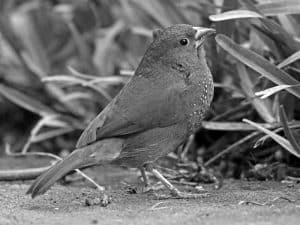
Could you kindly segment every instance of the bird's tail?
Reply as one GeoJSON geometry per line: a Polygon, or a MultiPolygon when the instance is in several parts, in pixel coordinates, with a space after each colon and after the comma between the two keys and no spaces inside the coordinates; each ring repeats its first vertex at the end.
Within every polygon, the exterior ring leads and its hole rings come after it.
{"type": "Polygon", "coordinates": [[[58,180],[74,169],[100,164],[104,164],[110,162],[118,156],[121,150],[122,144],[122,139],[107,139],[102,141],[96,142],[92,144],[79,149],[77,149],[64,159],[53,166],[38,177],[30,187],[26,193],[26,194],[30,194],[33,198],[38,195],[43,194],[58,180]]]}

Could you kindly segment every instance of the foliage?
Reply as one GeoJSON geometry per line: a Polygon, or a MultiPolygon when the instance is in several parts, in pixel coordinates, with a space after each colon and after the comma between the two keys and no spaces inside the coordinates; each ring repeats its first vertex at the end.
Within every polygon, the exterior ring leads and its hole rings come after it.
{"type": "Polygon", "coordinates": [[[152,30],[178,23],[184,23],[216,28],[218,34],[215,41],[211,40],[206,47],[208,60],[215,80],[215,95],[211,110],[203,124],[203,128],[195,135],[196,145],[191,145],[191,140],[184,150],[178,149],[175,156],[185,162],[205,163],[226,176],[243,177],[257,165],[271,165],[277,161],[293,166],[299,166],[299,106],[300,41],[299,22],[300,4],[298,0],[259,0],[255,3],[249,0],[185,0],[150,0],[119,0],[115,1],[101,0],[78,0],[72,1],[2,0],[0,6],[0,105],[1,137],[0,144],[11,143],[14,150],[26,152],[30,149],[59,153],[66,149],[71,152],[80,133],[88,123],[118,92],[133,73],[152,38],[152,30]]]}

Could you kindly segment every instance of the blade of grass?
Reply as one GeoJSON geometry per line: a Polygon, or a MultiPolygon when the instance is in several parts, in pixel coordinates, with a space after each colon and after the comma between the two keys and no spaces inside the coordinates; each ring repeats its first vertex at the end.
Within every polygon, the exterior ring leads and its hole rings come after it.
{"type": "Polygon", "coordinates": [[[291,129],[290,129],[288,125],[287,116],[284,109],[282,105],[281,104],[279,111],[280,120],[283,126],[285,135],[291,144],[294,150],[297,154],[296,156],[300,157],[300,146],[293,134],[291,129]]]}
{"type": "Polygon", "coordinates": [[[6,86],[2,84],[0,84],[0,94],[1,94],[5,97],[12,102],[25,109],[32,112],[37,114],[43,117],[46,116],[52,115],[56,115],[57,113],[55,112],[50,108],[35,99],[32,98],[22,93],[15,89],[6,86]]]}
{"type": "MultiPolygon", "coordinates": [[[[269,135],[265,135],[263,136],[257,140],[255,144],[254,143],[254,148],[255,148],[260,145],[264,143],[266,140],[270,138],[270,136],[269,135]]],[[[289,122],[288,125],[290,128],[291,129],[299,129],[300,127],[300,122],[298,121],[292,121],[294,122],[289,122]]],[[[277,127],[279,128],[273,127],[276,128],[272,131],[275,133],[279,133],[279,132],[283,131],[283,127],[277,127]]],[[[267,129],[271,129],[273,128],[269,128],[267,129]]]]}
{"type": "Polygon", "coordinates": [[[210,120],[210,121],[214,121],[227,120],[229,121],[231,116],[235,115],[240,112],[244,111],[248,111],[249,108],[251,103],[248,100],[247,102],[243,102],[238,105],[238,106],[231,108],[226,111],[222,113],[217,115],[210,120]]]}
{"type": "Polygon", "coordinates": [[[150,38],[154,37],[153,36],[153,31],[150,29],[145,28],[145,27],[138,26],[134,26],[130,28],[132,29],[131,30],[133,34],[144,36],[150,38]]]}
{"type": "MultiPolygon", "coordinates": [[[[273,20],[264,17],[257,20],[251,20],[252,25],[259,29],[264,33],[268,35],[269,37],[275,41],[278,47],[280,47],[283,54],[286,57],[291,54],[298,50],[300,50],[300,46],[299,44],[295,42],[294,38],[282,27],[273,20]]],[[[241,0],[241,4],[247,9],[253,11],[257,13],[262,14],[256,6],[249,0],[241,0]]]]}
{"type": "Polygon", "coordinates": [[[272,131],[269,130],[254,122],[247,119],[243,119],[243,122],[247,123],[251,125],[257,129],[258,130],[268,135],[277,143],[289,152],[294,155],[300,158],[300,154],[296,152],[291,144],[288,140],[277,134],[272,131]]]}
{"type": "Polygon", "coordinates": [[[88,65],[90,70],[93,72],[95,72],[95,67],[93,63],[92,62],[92,54],[90,49],[88,46],[88,45],[77,28],[72,19],[65,19],[65,23],[66,23],[70,31],[73,38],[75,44],[78,50],[80,56],[82,60],[84,60],[87,65],[88,65]]]}
{"type": "Polygon", "coordinates": [[[81,84],[87,81],[80,78],[70,76],[66,75],[56,75],[54,76],[48,76],[41,79],[42,82],[50,82],[59,84],[68,85],[81,84]]]}
{"type": "MultiPolygon", "coordinates": [[[[63,102],[62,99],[65,94],[65,92],[60,88],[59,87],[52,84],[46,84],[45,87],[49,94],[55,98],[69,111],[75,115],[84,115],[85,113],[85,108],[75,102],[69,103],[71,102],[63,102]]],[[[21,55],[22,58],[29,70],[34,74],[40,79],[47,77],[47,73],[40,68],[30,57],[25,51],[21,55]]]]}
{"type": "Polygon", "coordinates": [[[239,146],[250,140],[255,137],[260,133],[258,132],[254,132],[248,135],[236,142],[229,146],[225,149],[220,152],[216,155],[206,162],[204,164],[205,167],[207,167],[220,158],[231,151],[232,151],[238,147],[239,146]]]}
{"type": "Polygon", "coordinates": [[[124,29],[125,25],[124,21],[120,20],[116,21],[111,27],[104,29],[98,32],[98,34],[94,40],[95,48],[92,60],[95,66],[101,75],[105,75],[110,74],[113,72],[113,67],[112,69],[110,64],[111,62],[110,58],[112,52],[118,49],[115,43],[115,39],[117,35],[121,33],[124,29]]]}
{"type": "Polygon", "coordinates": [[[135,71],[129,70],[120,70],[120,75],[122,76],[126,76],[130,77],[134,75],[135,73],[135,71]]]}
{"type": "Polygon", "coordinates": [[[69,133],[75,130],[75,128],[71,127],[62,127],[64,128],[60,128],[53,130],[44,132],[36,135],[32,138],[31,142],[33,143],[37,143],[43,141],[59,136],[63,135],[67,133],[69,133]]]}
{"type": "Polygon", "coordinates": [[[34,12],[39,8],[38,3],[32,4],[23,5],[16,11],[11,15],[10,19],[11,25],[14,31],[18,36],[26,48],[35,63],[46,72],[46,73],[50,71],[50,62],[45,49],[41,41],[40,36],[36,28],[35,23],[33,16],[34,12]]]}
{"type": "MultiPolygon", "coordinates": [[[[89,81],[84,80],[80,78],[70,76],[62,75],[57,75],[59,76],[54,76],[46,77],[41,80],[44,82],[54,82],[65,85],[80,85],[83,87],[88,87],[100,94],[103,98],[104,97],[106,102],[110,102],[112,98],[108,92],[102,87],[96,84],[100,82],[106,82],[109,84],[113,83],[117,81],[120,83],[121,78],[110,76],[112,77],[102,77],[89,81]]],[[[61,100],[64,102],[65,97],[64,96],[61,100]]]]}
{"type": "MultiPolygon", "coordinates": [[[[202,121],[202,127],[205,129],[209,130],[226,131],[252,131],[256,129],[252,127],[253,126],[240,122],[222,122],[206,121],[202,121]]],[[[270,123],[260,123],[260,125],[266,128],[271,129],[275,127],[277,127],[280,125],[277,123],[272,124],[270,123]]]]}
{"type": "Polygon", "coordinates": [[[279,85],[277,86],[276,86],[266,89],[262,91],[256,92],[255,95],[261,97],[259,98],[264,99],[279,92],[288,88],[293,87],[290,85],[279,85]]]}
{"type": "Polygon", "coordinates": [[[231,10],[218,14],[214,15],[210,15],[209,18],[212,21],[216,22],[230,20],[236,19],[249,18],[260,18],[264,17],[260,14],[249,10],[231,10]]]}
{"type": "Polygon", "coordinates": [[[291,55],[276,66],[280,69],[286,66],[291,64],[300,59],[300,50],[296,52],[291,55]]]}
{"type": "Polygon", "coordinates": [[[300,12],[300,1],[298,0],[275,0],[277,1],[272,0],[274,1],[270,1],[267,3],[257,4],[256,6],[264,15],[269,16],[276,16],[280,14],[299,14],[300,12]]]}
{"type": "Polygon", "coordinates": [[[66,101],[82,100],[93,100],[93,96],[88,93],[82,92],[72,92],[72,93],[65,95],[63,99],[61,100],[66,101]]]}
{"type": "MultiPolygon", "coordinates": [[[[25,50],[22,49],[21,54],[22,59],[26,64],[26,65],[34,74],[40,78],[48,75],[51,70],[50,65],[50,60],[47,53],[46,49],[43,45],[41,39],[41,34],[38,29],[34,16],[33,16],[36,11],[39,10],[39,4],[35,3],[34,4],[24,5],[11,15],[10,20],[11,28],[13,31],[21,41],[23,45],[25,50]]],[[[46,84],[45,88],[50,94],[63,104],[63,106],[71,112],[76,115],[84,115],[85,111],[83,107],[76,103],[62,102],[61,99],[64,95],[64,92],[56,86],[50,84],[46,84]]]]}
{"type": "MultiPolygon", "coordinates": [[[[221,21],[217,23],[216,24],[215,26],[218,33],[221,33],[229,37],[231,37],[235,32],[237,28],[237,24],[236,23],[234,20],[229,20],[225,21],[221,21]]],[[[225,58],[226,52],[224,51],[217,52],[216,48],[213,48],[211,52],[212,52],[213,55],[210,57],[218,59],[216,60],[212,60],[212,68],[215,68],[215,72],[223,67],[218,63],[218,62],[225,58]]],[[[226,10],[236,10],[239,5],[238,0],[224,0],[222,4],[222,8],[219,11],[223,13],[226,10]]],[[[205,9],[202,10],[206,11],[205,9]]]]}
{"type": "Polygon", "coordinates": [[[56,75],[54,76],[50,76],[43,78],[42,77],[42,82],[49,82],[66,85],[74,85],[79,84],[82,86],[87,86],[99,83],[110,84],[114,85],[115,84],[126,83],[126,78],[119,76],[114,76],[96,77],[92,78],[94,79],[85,80],[81,78],[77,77],[74,77],[66,75],[56,75]]]}
{"type": "Polygon", "coordinates": [[[271,53],[274,58],[278,59],[282,58],[282,54],[281,54],[277,45],[272,38],[271,38],[266,34],[256,27],[254,26],[252,26],[249,34],[250,42],[251,49],[261,55],[263,55],[266,51],[266,50],[271,53]]]}
{"type": "Polygon", "coordinates": [[[255,95],[253,89],[255,85],[253,81],[251,79],[246,67],[243,64],[239,63],[237,65],[238,76],[240,77],[240,83],[245,95],[250,99],[252,100],[251,102],[254,108],[262,119],[266,122],[268,123],[272,123],[276,121],[276,120],[272,113],[271,107],[271,103],[267,100],[262,100],[258,98],[255,98],[255,95]]]}
{"type": "Polygon", "coordinates": [[[33,142],[34,141],[32,141],[41,129],[45,126],[56,127],[63,128],[67,128],[68,126],[65,122],[61,121],[56,117],[58,116],[45,116],[38,121],[32,130],[31,129],[30,135],[27,141],[23,147],[22,152],[24,154],[27,152],[30,146],[33,142]]]}
{"type": "Polygon", "coordinates": [[[95,79],[96,77],[91,75],[85,74],[82,73],[76,70],[76,69],[71,66],[67,66],[67,68],[71,74],[72,75],[79,78],[87,80],[95,79]]]}
{"type": "Polygon", "coordinates": [[[236,44],[230,39],[224,35],[218,34],[216,38],[217,43],[226,51],[228,52],[237,59],[265,77],[278,85],[297,85],[297,86],[286,89],[289,92],[294,95],[298,98],[300,98],[300,91],[299,82],[287,73],[279,69],[274,65],[261,56],[236,44]]]}
{"type": "Polygon", "coordinates": [[[294,15],[278,15],[277,17],[282,27],[290,34],[295,37],[299,37],[300,35],[299,24],[297,20],[292,16],[294,15]]]}

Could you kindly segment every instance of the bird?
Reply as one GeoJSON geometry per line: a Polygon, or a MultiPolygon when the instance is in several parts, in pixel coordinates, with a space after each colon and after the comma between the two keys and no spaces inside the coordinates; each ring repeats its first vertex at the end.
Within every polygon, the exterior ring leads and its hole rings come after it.
{"type": "Polygon", "coordinates": [[[148,183],[146,171],[153,174],[169,191],[169,196],[176,198],[194,198],[199,195],[181,191],[167,180],[155,167],[155,161],[173,151],[184,143],[186,139],[200,128],[202,121],[212,102],[214,91],[213,78],[206,60],[204,45],[209,36],[213,36],[216,32],[214,28],[198,27],[187,24],[175,24],[163,29],[153,30],[153,40],[146,51],[132,77],[113,100],[91,121],[78,140],[74,151],[63,160],[57,163],[38,177],[29,188],[27,192],[33,198],[44,193],[58,180],[73,170],[98,165],[111,164],[140,169],[146,186],[148,183]]]}

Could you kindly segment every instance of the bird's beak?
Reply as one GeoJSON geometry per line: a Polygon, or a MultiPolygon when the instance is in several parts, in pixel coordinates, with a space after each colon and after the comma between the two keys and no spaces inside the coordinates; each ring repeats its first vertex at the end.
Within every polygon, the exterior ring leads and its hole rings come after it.
{"type": "Polygon", "coordinates": [[[198,27],[194,27],[192,28],[196,31],[195,36],[196,44],[196,48],[197,48],[202,45],[206,38],[207,37],[216,33],[216,30],[211,28],[198,27]]]}

